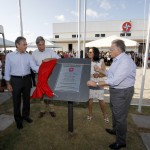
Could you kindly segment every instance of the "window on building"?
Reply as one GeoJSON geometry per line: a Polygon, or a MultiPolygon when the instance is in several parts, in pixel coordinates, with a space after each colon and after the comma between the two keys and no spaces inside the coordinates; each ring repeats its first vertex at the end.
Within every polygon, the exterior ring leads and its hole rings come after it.
{"type": "Polygon", "coordinates": [[[55,38],[59,38],[59,35],[55,35],[55,38]]]}
{"type": "Polygon", "coordinates": [[[131,33],[126,33],[126,36],[131,36],[131,33]]]}
{"type": "Polygon", "coordinates": [[[100,37],[100,34],[95,34],[95,37],[100,37]]]}
{"type": "Polygon", "coordinates": [[[76,38],[76,35],[72,35],[72,38],[76,38]]]}
{"type": "Polygon", "coordinates": [[[125,36],[125,33],[120,33],[120,37],[125,36]]]}
{"type": "Polygon", "coordinates": [[[105,34],[101,34],[101,37],[105,37],[105,34]]]}

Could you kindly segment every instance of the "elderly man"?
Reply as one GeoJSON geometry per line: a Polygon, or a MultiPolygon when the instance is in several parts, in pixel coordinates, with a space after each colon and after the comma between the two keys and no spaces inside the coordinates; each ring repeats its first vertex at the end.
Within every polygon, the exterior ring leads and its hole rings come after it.
{"type": "MultiPolygon", "coordinates": [[[[41,36],[39,36],[38,38],[37,36],[36,43],[38,49],[33,52],[32,55],[33,58],[36,64],[39,66],[41,65],[43,60],[48,60],[46,59],[50,60],[55,58],[56,59],[61,58],[51,49],[49,49],[45,47],[45,39],[41,36]]],[[[46,104],[43,99],[42,97],[41,100],[41,109],[38,117],[41,118],[45,115],[46,112],[46,108],[48,104],[46,104]]],[[[56,114],[54,110],[54,106],[51,101],[47,101],[47,103],[49,103],[49,108],[50,108],[49,112],[52,117],[56,117],[56,114]]]]}
{"type": "MultiPolygon", "coordinates": [[[[125,53],[125,47],[126,49],[124,42],[121,40],[114,40],[112,43],[110,50],[111,54],[112,59],[113,57],[113,62],[109,69],[106,73],[107,79],[104,81],[97,82],[89,81],[87,83],[88,86],[94,86],[92,87],[101,86],[109,86],[110,88],[110,105],[112,112],[112,129],[106,129],[106,131],[110,134],[116,135],[116,141],[110,145],[108,146],[112,149],[117,149],[117,150],[123,147],[126,147],[126,143],[127,123],[127,119],[128,109],[134,92],[134,88],[136,72],[136,66],[132,59],[126,54],[125,53]]],[[[99,73],[105,74],[104,72],[97,67],[95,67],[95,70],[101,72],[99,73]]]]}

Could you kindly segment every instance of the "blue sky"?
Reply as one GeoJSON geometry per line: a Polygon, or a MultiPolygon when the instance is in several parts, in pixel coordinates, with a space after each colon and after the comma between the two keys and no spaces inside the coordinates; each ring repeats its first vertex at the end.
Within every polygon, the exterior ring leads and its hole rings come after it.
{"type": "MultiPolygon", "coordinates": [[[[31,42],[35,41],[36,37],[40,35],[46,38],[52,38],[52,24],[62,22],[77,22],[77,0],[21,0],[22,8],[22,14],[23,24],[24,36],[27,40],[27,42],[31,42]]],[[[124,20],[128,21],[132,19],[141,19],[148,18],[148,7],[150,0],[87,0],[87,20],[90,21],[113,20],[124,20]],[[146,2],[146,8],[144,7],[146,2]],[[144,14],[144,8],[146,13],[144,14]]],[[[0,0],[0,6],[1,4],[0,13],[0,25],[3,25],[6,38],[10,40],[15,40],[17,36],[20,36],[20,32],[19,9],[19,0],[0,0]]],[[[81,0],[81,7],[82,21],[83,19],[83,9],[84,11],[83,2],[85,0],[81,0]]]]}

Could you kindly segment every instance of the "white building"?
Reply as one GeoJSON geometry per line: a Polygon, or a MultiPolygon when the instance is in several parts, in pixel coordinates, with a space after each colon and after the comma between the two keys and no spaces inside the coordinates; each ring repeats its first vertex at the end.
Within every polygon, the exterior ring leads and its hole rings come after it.
{"type": "MultiPolygon", "coordinates": [[[[147,34],[147,23],[149,22],[142,20],[111,20],[107,21],[95,21],[87,22],[86,25],[86,42],[89,42],[95,40],[113,35],[121,36],[129,39],[137,41],[141,46],[139,47],[139,51],[141,51],[143,43],[145,43],[145,41],[147,34]]],[[[77,30],[78,32],[78,26],[77,22],[72,22],[68,23],[54,23],[53,26],[53,39],[50,40],[56,43],[61,47],[63,48],[59,48],[56,50],[70,51],[74,50],[75,52],[77,49],[77,45],[78,35],[77,30]]],[[[83,32],[84,30],[83,25],[84,25],[82,21],[81,26],[81,35],[80,33],[81,39],[81,49],[83,49],[83,37],[84,33],[83,32]]]]}

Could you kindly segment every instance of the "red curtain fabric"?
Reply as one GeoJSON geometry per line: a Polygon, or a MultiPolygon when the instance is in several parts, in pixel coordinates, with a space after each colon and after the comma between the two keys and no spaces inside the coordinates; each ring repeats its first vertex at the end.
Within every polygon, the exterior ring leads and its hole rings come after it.
{"type": "Polygon", "coordinates": [[[56,64],[57,60],[55,59],[45,62],[42,63],[39,68],[38,75],[38,79],[37,83],[36,88],[33,93],[31,97],[32,98],[42,98],[45,93],[48,97],[53,97],[54,95],[53,91],[50,88],[47,82],[49,77],[51,74],[56,64]]]}

